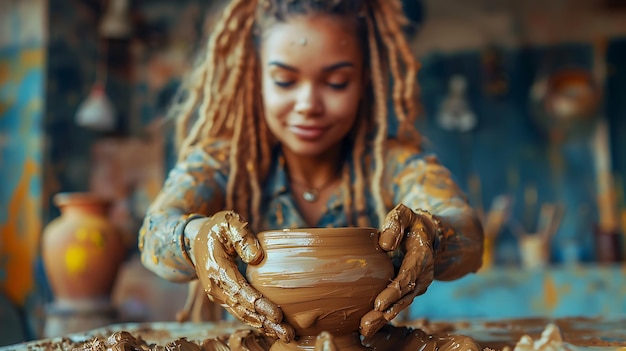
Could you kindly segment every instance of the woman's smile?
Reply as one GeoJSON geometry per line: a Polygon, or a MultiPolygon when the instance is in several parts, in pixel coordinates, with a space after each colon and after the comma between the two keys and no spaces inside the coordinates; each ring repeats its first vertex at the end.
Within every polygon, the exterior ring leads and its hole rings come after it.
{"type": "Polygon", "coordinates": [[[296,125],[288,125],[288,130],[301,140],[310,141],[314,141],[319,139],[323,137],[324,133],[329,129],[328,127],[320,126],[296,125]]]}

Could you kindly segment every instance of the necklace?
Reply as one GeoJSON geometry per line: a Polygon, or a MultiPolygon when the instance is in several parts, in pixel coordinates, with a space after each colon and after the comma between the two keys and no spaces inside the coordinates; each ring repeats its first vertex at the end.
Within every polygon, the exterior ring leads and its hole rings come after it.
{"type": "Polygon", "coordinates": [[[319,198],[319,193],[329,187],[335,180],[333,177],[329,181],[318,188],[312,187],[306,184],[294,181],[293,179],[289,181],[294,185],[304,188],[302,195],[301,195],[303,200],[310,203],[316,202],[319,198]]]}

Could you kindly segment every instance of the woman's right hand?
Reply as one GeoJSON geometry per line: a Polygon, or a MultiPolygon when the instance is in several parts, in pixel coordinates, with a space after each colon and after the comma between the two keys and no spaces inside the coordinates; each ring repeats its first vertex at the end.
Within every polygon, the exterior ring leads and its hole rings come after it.
{"type": "Polygon", "coordinates": [[[291,326],[283,322],[283,314],[280,308],[251,286],[244,276],[239,271],[235,260],[238,255],[245,263],[253,265],[260,263],[264,256],[263,251],[255,235],[249,230],[248,225],[238,214],[232,211],[223,211],[215,213],[212,217],[195,220],[192,223],[199,228],[191,245],[191,252],[197,275],[209,298],[213,301],[222,305],[241,321],[253,327],[261,329],[267,336],[278,338],[286,342],[293,340],[295,333],[291,326]]]}

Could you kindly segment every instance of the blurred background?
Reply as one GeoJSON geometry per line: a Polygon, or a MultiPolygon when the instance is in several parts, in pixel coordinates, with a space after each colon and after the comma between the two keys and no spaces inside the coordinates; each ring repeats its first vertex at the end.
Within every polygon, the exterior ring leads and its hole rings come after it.
{"type": "MultiPolygon", "coordinates": [[[[626,212],[624,185],[626,170],[626,0],[404,0],[411,23],[406,29],[413,50],[423,64],[419,74],[422,113],[417,123],[426,138],[425,150],[436,154],[452,172],[480,214],[486,233],[484,266],[478,273],[453,282],[435,282],[402,318],[454,319],[583,316],[617,316],[626,314],[625,250],[626,212]]],[[[173,123],[163,118],[178,85],[224,5],[222,0],[0,0],[0,326],[0,346],[114,323],[172,320],[185,301],[188,286],[164,281],[142,267],[137,254],[136,235],[146,208],[158,191],[175,158],[172,140],[173,123]],[[58,193],[86,193],[107,199],[104,215],[121,235],[123,257],[103,301],[88,300],[80,306],[53,291],[42,252],[61,260],[69,271],[82,271],[90,255],[48,247],[43,229],[60,216],[58,193]]]]}

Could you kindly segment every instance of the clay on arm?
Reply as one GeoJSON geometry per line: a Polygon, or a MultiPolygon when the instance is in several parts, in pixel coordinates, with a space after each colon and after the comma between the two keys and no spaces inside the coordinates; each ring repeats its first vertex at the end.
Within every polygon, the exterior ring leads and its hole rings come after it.
{"type": "Polygon", "coordinates": [[[142,262],[146,267],[158,275],[168,280],[182,282],[191,280],[196,277],[195,270],[187,255],[184,245],[189,245],[189,240],[185,240],[183,235],[185,228],[189,221],[202,216],[208,216],[224,208],[224,191],[227,178],[227,150],[213,145],[203,148],[199,147],[191,151],[185,159],[178,162],[169,174],[162,189],[148,209],[139,236],[139,246],[142,262]]]}
{"type": "Polygon", "coordinates": [[[483,232],[481,224],[475,212],[468,203],[462,191],[453,180],[449,171],[439,163],[435,157],[421,157],[413,150],[402,150],[387,158],[388,162],[396,162],[388,168],[394,170],[392,186],[394,204],[403,204],[412,209],[427,211],[434,215],[440,220],[443,233],[443,238],[440,243],[435,243],[435,280],[453,280],[478,270],[482,263],[483,239],[483,232]]]}

